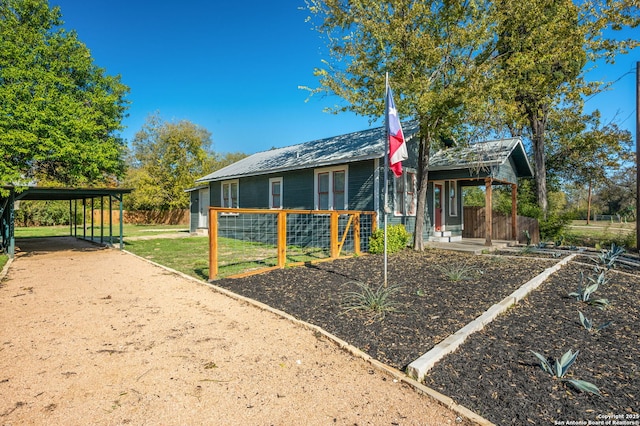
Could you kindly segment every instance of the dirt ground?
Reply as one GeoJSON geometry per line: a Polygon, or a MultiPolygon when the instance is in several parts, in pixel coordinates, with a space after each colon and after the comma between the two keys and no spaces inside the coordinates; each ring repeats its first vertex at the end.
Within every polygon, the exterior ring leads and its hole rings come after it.
{"type": "Polygon", "coordinates": [[[49,239],[18,241],[19,251],[0,285],[0,422],[4,425],[30,424],[65,425],[107,424],[164,425],[205,424],[228,425],[322,425],[329,424],[372,425],[433,425],[472,424],[422,392],[427,389],[414,386],[339,347],[322,334],[263,309],[228,296],[115,249],[102,249],[71,238],[60,238],[52,247],[49,239]]]}

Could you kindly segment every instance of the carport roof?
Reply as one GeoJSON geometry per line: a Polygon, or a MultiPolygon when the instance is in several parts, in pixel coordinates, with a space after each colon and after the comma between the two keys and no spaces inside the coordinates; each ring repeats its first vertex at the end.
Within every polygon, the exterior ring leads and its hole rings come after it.
{"type": "Polygon", "coordinates": [[[4,189],[14,189],[15,196],[15,200],[71,200],[84,199],[105,196],[112,196],[117,198],[125,194],[131,193],[133,189],[117,188],[62,188],[40,187],[28,187],[21,191],[17,188],[5,185],[4,189]]]}

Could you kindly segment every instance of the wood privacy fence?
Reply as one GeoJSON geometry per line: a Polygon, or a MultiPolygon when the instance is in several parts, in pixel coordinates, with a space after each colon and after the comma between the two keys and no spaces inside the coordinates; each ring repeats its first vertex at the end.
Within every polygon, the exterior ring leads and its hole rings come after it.
{"type": "MultiPolygon", "coordinates": [[[[185,209],[179,209],[167,211],[123,211],[124,223],[131,224],[150,224],[173,225],[189,225],[190,217],[189,210],[185,209]]],[[[109,215],[109,211],[105,210],[101,213],[99,209],[93,211],[93,215],[95,223],[100,223],[100,218],[102,214],[106,223],[108,223],[109,215]]],[[[112,217],[112,223],[119,224],[119,211],[115,209],[111,211],[112,217]]]]}
{"type": "Polygon", "coordinates": [[[371,211],[292,210],[245,209],[209,207],[209,278],[213,279],[219,276],[240,276],[301,263],[337,258],[346,253],[357,255],[368,250],[369,238],[376,228],[376,213],[371,211]]]}
{"type": "MultiPolygon", "coordinates": [[[[512,241],[517,240],[521,243],[527,243],[527,239],[524,231],[527,230],[531,238],[530,244],[536,244],[540,242],[538,219],[517,215],[517,222],[518,236],[512,236],[512,217],[493,210],[492,215],[492,234],[491,238],[494,240],[507,240],[512,241]]],[[[464,206],[464,229],[462,234],[463,238],[485,238],[485,207],[464,206]]]]}

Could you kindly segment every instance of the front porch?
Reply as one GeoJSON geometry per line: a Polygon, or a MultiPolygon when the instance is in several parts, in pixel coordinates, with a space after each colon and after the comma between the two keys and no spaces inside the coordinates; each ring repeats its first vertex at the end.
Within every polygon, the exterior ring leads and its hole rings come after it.
{"type": "Polygon", "coordinates": [[[492,240],[488,246],[485,238],[461,238],[460,240],[451,242],[446,242],[430,241],[426,243],[426,248],[431,248],[479,254],[487,251],[492,252],[503,248],[517,245],[518,241],[498,240],[492,240]]]}

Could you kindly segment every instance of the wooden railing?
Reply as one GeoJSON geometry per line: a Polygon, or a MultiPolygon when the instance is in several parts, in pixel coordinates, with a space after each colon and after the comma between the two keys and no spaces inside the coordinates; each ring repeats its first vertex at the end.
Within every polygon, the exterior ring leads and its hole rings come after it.
{"type": "MultiPolygon", "coordinates": [[[[510,215],[505,215],[496,211],[492,211],[492,240],[499,240],[518,241],[522,243],[527,243],[524,231],[528,232],[531,238],[531,244],[536,244],[540,242],[539,231],[538,219],[522,216],[517,216],[517,223],[518,235],[513,235],[512,228],[512,219],[510,215]]],[[[464,229],[462,234],[463,238],[485,238],[485,207],[464,206],[464,229]]]]}

